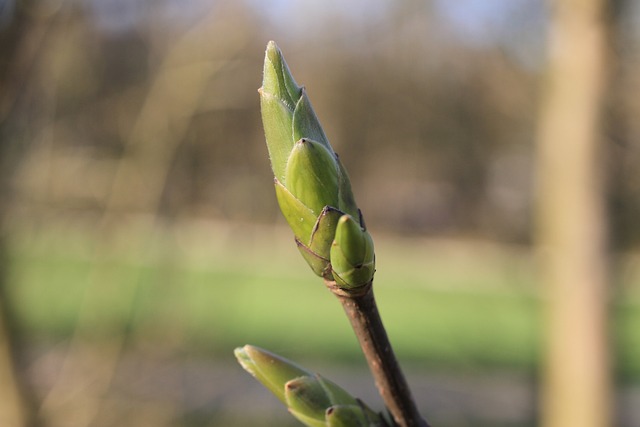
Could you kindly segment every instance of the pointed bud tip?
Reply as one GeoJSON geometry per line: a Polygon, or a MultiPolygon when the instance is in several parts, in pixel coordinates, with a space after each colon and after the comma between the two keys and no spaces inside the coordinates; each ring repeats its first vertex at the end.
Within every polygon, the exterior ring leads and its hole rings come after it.
{"type": "Polygon", "coordinates": [[[244,357],[246,356],[245,349],[244,347],[238,347],[234,349],[234,354],[237,358],[244,357]]]}
{"type": "Polygon", "coordinates": [[[279,62],[282,58],[282,54],[275,41],[272,40],[268,42],[266,49],[266,53],[265,55],[267,59],[273,63],[279,62]]]}
{"type": "Polygon", "coordinates": [[[242,367],[246,371],[255,376],[255,364],[250,355],[248,354],[247,349],[248,345],[243,347],[239,347],[234,350],[234,354],[238,362],[242,367]]]}
{"type": "Polygon", "coordinates": [[[248,350],[249,351],[250,351],[252,346],[250,345],[243,345],[245,346],[235,348],[234,351],[235,354],[246,354],[248,350]]]}
{"type": "Polygon", "coordinates": [[[339,225],[342,225],[350,221],[350,216],[346,215],[342,215],[338,221],[339,225]]]}
{"type": "Polygon", "coordinates": [[[263,84],[260,92],[261,96],[273,95],[282,102],[293,112],[298,101],[301,95],[302,89],[296,82],[291,73],[281,51],[274,41],[270,41],[267,45],[265,55],[263,75],[263,84]]]}
{"type": "Polygon", "coordinates": [[[274,356],[270,352],[255,346],[248,344],[242,347],[239,347],[234,350],[234,354],[239,358],[253,362],[258,358],[268,356],[274,356]]]}

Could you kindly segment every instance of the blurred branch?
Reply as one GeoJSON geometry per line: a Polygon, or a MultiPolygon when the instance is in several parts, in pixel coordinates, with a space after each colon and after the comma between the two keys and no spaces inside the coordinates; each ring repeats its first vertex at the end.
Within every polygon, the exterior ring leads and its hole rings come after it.
{"type": "MultiPolygon", "coordinates": [[[[29,1],[20,1],[16,6],[15,12],[9,25],[1,31],[0,46],[1,55],[0,60],[0,425],[10,427],[37,426],[33,397],[22,376],[21,370],[17,367],[20,356],[20,332],[15,317],[11,299],[7,291],[7,272],[10,266],[6,256],[5,223],[5,217],[10,204],[10,184],[26,150],[28,143],[21,138],[14,137],[9,129],[8,118],[12,115],[18,115],[25,112],[19,106],[19,100],[31,102],[39,95],[36,90],[25,90],[35,65],[40,60],[46,36],[57,16],[48,6],[29,1]]],[[[17,128],[23,125],[19,122],[17,128]]]]}
{"type": "MultiPolygon", "coordinates": [[[[32,424],[29,413],[28,408],[15,368],[13,341],[10,339],[9,322],[8,314],[4,303],[0,303],[0,425],[10,427],[24,427],[32,424]]],[[[0,266],[0,274],[4,274],[4,264],[0,266]]],[[[2,301],[7,300],[2,297],[2,301]]]]}
{"type": "MultiPolygon", "coordinates": [[[[127,323],[132,319],[119,319],[119,325],[113,325],[110,337],[97,347],[92,340],[93,332],[91,319],[95,307],[101,306],[103,293],[110,285],[108,276],[103,269],[102,260],[105,256],[113,227],[127,210],[140,210],[153,214],[145,225],[145,232],[141,241],[136,242],[141,265],[155,263],[148,258],[153,255],[154,230],[158,225],[158,212],[162,203],[162,196],[177,148],[186,135],[189,125],[199,106],[205,86],[226,63],[226,58],[213,62],[215,44],[205,42],[221,37],[211,21],[215,14],[213,10],[210,15],[176,41],[170,44],[158,68],[115,173],[99,226],[100,242],[93,255],[93,265],[73,338],[61,373],[56,384],[45,400],[42,411],[51,419],[54,426],[67,427],[66,405],[71,404],[79,411],[74,427],[91,426],[101,406],[100,400],[108,390],[118,365],[126,339],[127,323]],[[87,366],[100,366],[88,372],[87,366]],[[99,364],[92,363],[93,359],[99,359],[99,364]]],[[[130,289],[128,311],[132,311],[141,273],[139,269],[130,289]]],[[[242,45],[226,45],[231,49],[241,49],[242,45]]]]}
{"type": "Polygon", "coordinates": [[[47,35],[56,21],[57,11],[50,10],[48,5],[38,4],[34,6],[31,1],[20,1],[18,5],[11,27],[14,31],[7,31],[3,36],[4,40],[0,47],[3,57],[3,68],[0,73],[0,125],[4,123],[7,117],[13,109],[20,96],[24,94],[26,85],[30,80],[30,74],[35,64],[42,56],[42,52],[47,35]]]}

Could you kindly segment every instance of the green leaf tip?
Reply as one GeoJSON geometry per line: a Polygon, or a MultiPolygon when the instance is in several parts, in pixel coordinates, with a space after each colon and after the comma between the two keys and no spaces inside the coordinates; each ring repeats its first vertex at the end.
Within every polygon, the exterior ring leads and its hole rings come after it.
{"type": "Polygon", "coordinates": [[[365,278],[371,279],[375,270],[373,264],[373,243],[367,232],[364,236],[355,232],[344,231],[335,253],[342,258],[337,260],[338,279],[336,276],[332,258],[332,245],[335,241],[338,221],[344,214],[357,219],[359,228],[365,230],[361,214],[356,204],[347,172],[331,146],[314,111],[304,88],[297,84],[280,50],[274,41],[269,41],[265,55],[263,83],[260,91],[262,120],[272,169],[275,177],[276,196],[281,210],[294,235],[303,256],[315,274],[329,280],[336,280],[338,286],[348,288],[360,286],[365,278]],[[349,242],[352,237],[358,241],[349,242]]]}

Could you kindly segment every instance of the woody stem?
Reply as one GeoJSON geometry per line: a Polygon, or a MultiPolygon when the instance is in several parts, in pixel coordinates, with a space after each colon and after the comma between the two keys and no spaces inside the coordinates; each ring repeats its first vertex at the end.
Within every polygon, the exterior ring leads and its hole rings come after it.
{"type": "Polygon", "coordinates": [[[414,399],[392,348],[380,316],[375,299],[371,282],[364,286],[351,290],[339,288],[334,281],[325,281],[326,285],[339,300],[350,321],[373,376],[380,395],[397,425],[401,427],[430,427],[418,412],[414,399]]]}

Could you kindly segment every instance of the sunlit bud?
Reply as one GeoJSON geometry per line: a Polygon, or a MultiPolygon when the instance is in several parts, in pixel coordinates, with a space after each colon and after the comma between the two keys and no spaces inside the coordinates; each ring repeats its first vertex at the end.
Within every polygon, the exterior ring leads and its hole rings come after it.
{"type": "Polygon", "coordinates": [[[311,239],[311,235],[318,220],[318,216],[306,206],[293,196],[289,190],[276,178],[275,181],[276,196],[282,213],[297,239],[308,246],[311,239]]]}
{"type": "Polygon", "coordinates": [[[377,420],[378,417],[372,414],[370,416],[364,408],[358,405],[336,405],[329,408],[326,413],[325,418],[327,427],[367,427],[376,426],[382,424],[375,424],[373,420],[377,420]]]}
{"type": "Polygon", "coordinates": [[[269,42],[265,56],[263,75],[263,85],[259,90],[261,102],[261,110],[263,121],[263,125],[272,167],[275,176],[282,181],[284,180],[284,173],[286,162],[295,141],[292,136],[293,112],[302,92],[301,88],[296,83],[288,69],[280,51],[274,42],[269,42]]]}
{"type": "Polygon", "coordinates": [[[308,425],[313,426],[317,425],[321,427],[325,426],[325,412],[332,404],[329,397],[322,386],[315,377],[300,377],[287,383],[285,387],[285,397],[290,411],[294,416],[308,425]]]}
{"type": "Polygon", "coordinates": [[[375,258],[373,246],[373,242],[368,232],[362,228],[360,224],[349,215],[343,215],[339,220],[336,229],[336,234],[330,252],[330,257],[333,274],[334,279],[339,286],[346,288],[353,288],[365,285],[372,280],[375,270],[375,258]]]}
{"type": "Polygon", "coordinates": [[[330,250],[335,234],[337,224],[339,219],[344,213],[330,206],[326,206],[320,214],[312,230],[311,235],[307,243],[296,238],[297,245],[301,253],[312,269],[317,275],[329,280],[333,280],[330,263],[330,250]]]}
{"type": "Polygon", "coordinates": [[[292,135],[294,142],[304,138],[310,139],[316,141],[333,153],[333,150],[321,126],[304,88],[302,88],[302,93],[295,107],[292,128],[292,135]]]}
{"type": "Polygon", "coordinates": [[[312,140],[303,138],[295,143],[286,165],[284,185],[297,199],[317,216],[325,206],[339,207],[339,183],[338,168],[335,155],[321,144],[312,140]]]}
{"type": "Polygon", "coordinates": [[[336,156],[336,160],[338,165],[339,175],[339,185],[340,189],[339,194],[339,209],[343,212],[357,218],[361,215],[356,204],[348,174],[337,155],[336,156]]]}
{"type": "MultiPolygon", "coordinates": [[[[286,384],[285,396],[291,413],[301,421],[310,426],[328,426],[329,419],[340,420],[338,419],[348,420],[346,418],[359,419],[353,416],[348,416],[348,409],[338,409],[336,414],[336,408],[350,408],[354,412],[350,415],[360,414],[360,419],[372,418],[370,420],[379,420],[378,415],[364,405],[339,386],[319,375],[311,377],[307,376],[294,379],[286,384]]],[[[360,424],[352,424],[356,427],[360,424]]]]}
{"type": "Polygon", "coordinates": [[[303,88],[296,83],[283,57],[282,53],[272,40],[268,43],[265,55],[262,86],[259,90],[261,102],[261,110],[264,129],[272,167],[274,174],[279,180],[284,181],[284,173],[288,158],[295,142],[303,138],[312,139],[325,146],[328,150],[332,150],[303,88]]]}
{"type": "Polygon", "coordinates": [[[245,347],[235,349],[234,353],[238,361],[242,367],[259,381],[286,405],[285,390],[285,384],[291,380],[303,376],[309,376],[313,374],[305,369],[290,361],[266,350],[250,345],[243,346],[245,347]]]}
{"type": "Polygon", "coordinates": [[[263,85],[260,90],[262,117],[271,164],[275,179],[276,196],[283,215],[294,233],[298,248],[314,273],[328,280],[334,280],[342,287],[356,287],[371,280],[374,271],[373,258],[373,246],[370,236],[363,230],[359,233],[349,229],[336,236],[338,221],[343,215],[360,220],[361,216],[355,201],[347,172],[328,141],[307,96],[306,91],[296,83],[280,51],[274,42],[269,42],[265,56],[263,85]],[[336,256],[335,267],[332,257],[335,252],[336,256]]]}
{"type": "Polygon", "coordinates": [[[369,424],[362,425],[369,427],[385,426],[383,418],[339,386],[331,381],[269,351],[249,345],[235,349],[235,355],[242,367],[257,379],[284,403],[292,414],[306,425],[312,427],[323,427],[327,426],[336,427],[351,425],[357,427],[361,424],[343,424],[349,420],[368,420],[369,424]]]}

